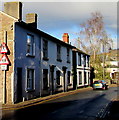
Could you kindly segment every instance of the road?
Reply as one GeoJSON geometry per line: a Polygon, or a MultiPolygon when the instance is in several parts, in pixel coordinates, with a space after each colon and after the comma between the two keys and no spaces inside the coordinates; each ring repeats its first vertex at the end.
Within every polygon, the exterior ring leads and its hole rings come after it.
{"type": "Polygon", "coordinates": [[[26,119],[31,120],[95,120],[97,115],[109,104],[112,99],[116,99],[117,98],[118,88],[116,87],[111,87],[107,90],[96,90],[88,89],[84,91],[82,91],[78,93],[73,94],[62,97],[48,101],[44,102],[44,103],[26,108],[21,109],[17,110],[12,110],[10,115],[3,119],[1,120],[22,120],[26,119]]]}

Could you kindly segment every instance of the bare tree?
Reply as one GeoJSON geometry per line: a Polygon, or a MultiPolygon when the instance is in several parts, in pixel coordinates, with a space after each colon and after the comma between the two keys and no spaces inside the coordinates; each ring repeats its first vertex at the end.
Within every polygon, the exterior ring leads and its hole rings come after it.
{"type": "Polygon", "coordinates": [[[91,19],[90,17],[87,21],[80,25],[81,26],[81,30],[79,34],[81,36],[77,38],[77,41],[79,45],[80,49],[82,49],[87,53],[91,55],[91,63],[92,67],[95,67],[93,68],[101,74],[98,76],[103,76],[104,79],[104,65],[106,58],[106,54],[104,53],[108,52],[109,48],[110,48],[112,43],[112,39],[110,39],[110,37],[105,30],[103,19],[104,19],[101,13],[99,12],[93,12],[95,13],[91,13],[91,19]],[[101,67],[101,63],[103,63],[103,67],[101,67]],[[100,68],[100,73],[99,71],[100,68]],[[103,75],[102,73],[103,70],[103,75]]]}
{"type": "Polygon", "coordinates": [[[105,30],[104,26],[103,17],[100,12],[93,12],[95,13],[91,13],[91,18],[87,20],[87,21],[80,25],[81,26],[80,37],[77,38],[78,44],[80,44],[80,46],[84,51],[89,53],[89,54],[93,55],[94,59],[95,60],[97,52],[98,53],[100,53],[102,48],[102,47],[100,46],[105,44],[105,48],[106,46],[108,47],[110,43],[110,39],[105,30]]]}

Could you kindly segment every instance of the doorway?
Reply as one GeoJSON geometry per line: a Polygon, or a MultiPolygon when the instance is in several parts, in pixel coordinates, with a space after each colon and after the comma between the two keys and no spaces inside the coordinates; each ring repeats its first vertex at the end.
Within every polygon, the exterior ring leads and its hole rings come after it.
{"type": "Polygon", "coordinates": [[[22,102],[23,98],[22,97],[22,68],[17,68],[17,102],[22,102]]]}

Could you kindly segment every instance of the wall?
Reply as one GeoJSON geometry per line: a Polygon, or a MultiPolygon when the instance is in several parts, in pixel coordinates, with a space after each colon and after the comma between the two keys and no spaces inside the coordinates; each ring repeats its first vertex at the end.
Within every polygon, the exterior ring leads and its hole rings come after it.
{"type": "Polygon", "coordinates": [[[85,86],[90,85],[90,66],[89,68],[90,64],[88,67],[87,60],[87,54],[86,57],[86,66],[84,66],[84,61],[83,54],[85,53],[81,53],[77,51],[76,54],[76,58],[77,62],[76,66],[77,72],[77,87],[85,86]],[[82,84],[79,84],[79,72],[82,72],[82,84]],[[78,61],[79,63],[78,58],[78,53],[82,54],[81,55],[81,66],[78,65],[78,61]],[[86,72],[86,83],[84,83],[85,75],[84,77],[84,72],[86,72]]]}
{"type": "Polygon", "coordinates": [[[30,30],[23,28],[25,27],[20,27],[20,26],[16,24],[15,31],[15,73],[14,90],[14,101],[18,100],[17,99],[17,70],[18,67],[22,68],[22,87],[23,99],[31,99],[37,97],[35,96],[40,96],[40,79],[41,81],[40,72],[41,74],[40,68],[41,70],[40,65],[41,64],[40,57],[40,45],[41,47],[40,42],[41,38],[40,35],[39,35],[35,33],[30,31],[30,30]],[[26,88],[27,84],[27,68],[34,69],[35,71],[35,78],[34,76],[35,81],[34,81],[35,83],[34,88],[35,88],[33,92],[28,92],[26,88]],[[35,56],[33,57],[26,56],[27,46],[27,33],[32,35],[34,36],[35,48],[35,56]]]}
{"type": "MultiPolygon", "coordinates": [[[[43,69],[48,69],[48,74],[49,78],[48,79],[50,85],[50,65],[54,65],[56,66],[54,70],[54,85],[55,91],[63,91],[64,84],[63,79],[63,72],[62,67],[65,66],[67,67],[66,71],[68,71],[72,71],[72,51],[70,47],[70,63],[67,63],[67,47],[62,45],[61,46],[61,56],[62,62],[57,61],[57,42],[58,44],[57,40],[56,42],[51,41],[47,39],[46,39],[48,42],[48,56],[49,60],[47,61],[46,61],[42,59],[43,57],[43,44],[42,46],[43,42],[43,38],[42,36],[41,49],[41,62],[42,66],[41,64],[42,71],[43,73],[43,69]],[[60,81],[62,86],[63,87],[57,88],[56,81],[56,72],[57,70],[61,71],[61,76],[60,78],[62,79],[60,81]]],[[[73,87],[73,83],[72,75],[69,77],[71,78],[71,83],[72,85],[67,87],[69,88],[67,89],[69,89],[73,87]]],[[[44,94],[43,87],[43,79],[42,80],[42,94],[44,94]]],[[[67,84],[67,72],[66,73],[66,86],[67,84]]],[[[71,74],[73,73],[71,72],[71,74]]],[[[43,78],[43,75],[42,77],[43,78]]],[[[49,92],[50,94],[50,91],[49,92]]]]}
{"type": "MultiPolygon", "coordinates": [[[[4,75],[4,71],[1,71],[0,69],[0,79],[1,77],[0,84],[0,100],[2,103],[6,102],[4,103],[11,104],[12,102],[12,96],[13,96],[12,92],[12,88],[14,73],[14,68],[13,70],[14,66],[14,21],[17,21],[17,19],[15,19],[6,14],[2,12],[0,12],[0,44],[6,41],[7,43],[8,48],[9,50],[9,54],[7,55],[9,59],[10,63],[10,64],[7,71],[6,72],[6,83],[5,81],[6,88],[5,97],[6,95],[6,99],[7,100],[3,101],[2,97],[4,97],[4,94],[2,93],[3,91],[2,92],[3,88],[3,82],[5,79],[4,75]]],[[[1,58],[1,54],[0,56],[1,58]]]]}

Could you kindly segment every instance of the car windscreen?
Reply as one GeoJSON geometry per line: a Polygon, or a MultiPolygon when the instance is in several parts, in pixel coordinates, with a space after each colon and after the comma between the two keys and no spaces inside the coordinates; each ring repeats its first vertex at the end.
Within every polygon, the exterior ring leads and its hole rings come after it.
{"type": "Polygon", "coordinates": [[[99,82],[97,81],[95,81],[94,84],[99,84],[99,82]]]}

